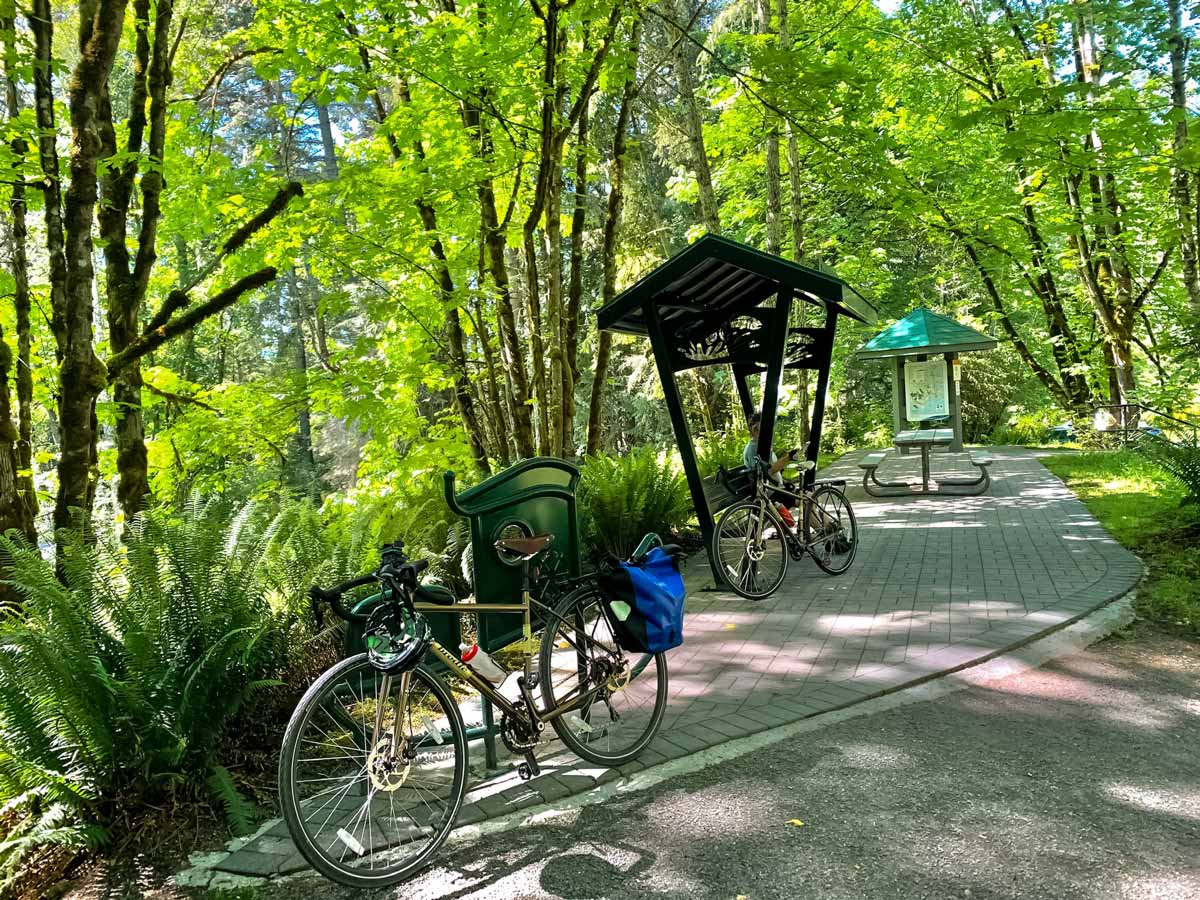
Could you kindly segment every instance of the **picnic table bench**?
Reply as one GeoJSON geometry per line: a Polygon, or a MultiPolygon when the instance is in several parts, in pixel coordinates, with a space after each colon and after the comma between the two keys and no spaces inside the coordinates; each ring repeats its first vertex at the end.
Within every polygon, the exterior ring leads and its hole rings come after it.
{"type": "Polygon", "coordinates": [[[930,436],[924,439],[911,437],[922,432],[903,432],[897,435],[896,442],[919,447],[922,453],[922,478],[920,486],[900,481],[879,481],[877,470],[889,456],[889,450],[879,450],[868,453],[857,464],[863,471],[863,488],[869,495],[877,497],[898,496],[908,494],[943,494],[965,496],[981,494],[990,486],[989,468],[995,461],[991,454],[983,450],[972,450],[968,452],[970,462],[978,471],[977,477],[971,479],[955,478],[941,478],[935,482],[930,478],[929,463],[929,448],[939,442],[949,443],[936,434],[941,429],[924,432],[930,436]]]}

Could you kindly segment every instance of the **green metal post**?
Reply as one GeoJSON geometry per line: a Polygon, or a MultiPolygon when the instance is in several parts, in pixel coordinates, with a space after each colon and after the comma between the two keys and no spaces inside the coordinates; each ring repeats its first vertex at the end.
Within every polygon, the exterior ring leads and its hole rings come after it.
{"type": "Polygon", "coordinates": [[[745,418],[747,422],[754,411],[753,402],[750,391],[748,381],[748,372],[740,366],[734,366],[733,369],[736,388],[739,399],[745,418]]]}
{"type": "Polygon", "coordinates": [[[498,769],[498,763],[495,738],[495,730],[493,708],[490,700],[485,697],[482,700],[482,712],[484,731],[485,759],[486,767],[490,770],[498,769]]]}
{"type": "Polygon", "coordinates": [[[959,384],[954,377],[954,361],[958,356],[957,352],[944,353],[945,359],[950,418],[953,437],[950,448],[950,452],[961,452],[963,448],[963,431],[961,409],[961,398],[959,392],[959,384]]]}
{"type": "Polygon", "coordinates": [[[792,300],[792,291],[784,287],[777,294],[772,326],[770,330],[768,347],[767,370],[764,376],[762,416],[758,441],[758,455],[765,463],[771,457],[788,333],[788,322],[792,300]]]}

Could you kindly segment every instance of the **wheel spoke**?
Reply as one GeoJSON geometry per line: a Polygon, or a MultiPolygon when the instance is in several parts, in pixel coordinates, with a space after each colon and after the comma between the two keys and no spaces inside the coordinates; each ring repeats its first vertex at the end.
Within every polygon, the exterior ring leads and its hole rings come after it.
{"type": "Polygon", "coordinates": [[[294,714],[285,743],[280,780],[285,817],[296,844],[309,862],[330,878],[351,886],[386,885],[401,879],[432,853],[450,832],[465,785],[465,738],[450,695],[419,668],[411,674],[403,721],[398,722],[401,678],[390,679],[361,659],[330,671],[323,686],[294,714]],[[453,755],[408,752],[425,734],[429,718],[446,738],[442,747],[453,755]],[[379,735],[371,746],[371,734],[379,735]]]}
{"type": "Polygon", "coordinates": [[[665,669],[660,671],[660,657],[653,654],[631,654],[620,649],[597,591],[582,591],[565,600],[543,635],[542,667],[543,691],[547,705],[559,708],[572,701],[582,701],[577,709],[553,720],[555,729],[571,749],[594,760],[620,758],[645,746],[661,718],[660,705],[665,702],[665,669]]]}

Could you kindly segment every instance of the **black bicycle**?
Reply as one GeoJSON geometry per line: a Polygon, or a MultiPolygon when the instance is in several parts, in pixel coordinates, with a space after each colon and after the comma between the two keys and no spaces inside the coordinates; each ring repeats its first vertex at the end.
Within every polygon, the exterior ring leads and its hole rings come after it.
{"type": "Polygon", "coordinates": [[[466,789],[469,745],[456,699],[444,681],[422,662],[428,654],[502,711],[499,733],[507,748],[525,757],[519,772],[524,779],[540,774],[534,752],[548,723],[569,749],[591,763],[612,767],[631,761],[648,745],[662,722],[669,679],[664,654],[628,654],[617,644],[594,579],[586,577],[562,583],[566,589],[531,595],[530,563],[540,557],[554,540],[552,534],[496,540],[496,550],[523,567],[523,585],[519,603],[458,603],[447,589],[419,583],[427,562],[407,560],[400,544],[386,546],[376,571],[325,591],[314,587],[309,593],[317,616],[326,604],[342,619],[363,624],[367,651],[334,665],[309,688],[292,715],[284,738],[279,771],[281,803],[289,832],[305,859],[328,879],[353,887],[383,887],[404,880],[425,865],[451,832],[466,789]],[[516,613],[524,614],[523,671],[517,678],[517,699],[511,699],[433,638],[422,612],[436,608],[465,614],[516,613]],[[378,585],[384,599],[368,616],[352,613],[341,603],[343,593],[364,585],[378,585]],[[539,640],[532,635],[534,609],[545,624],[539,640]],[[533,648],[537,648],[537,671],[532,670],[533,648]]]}

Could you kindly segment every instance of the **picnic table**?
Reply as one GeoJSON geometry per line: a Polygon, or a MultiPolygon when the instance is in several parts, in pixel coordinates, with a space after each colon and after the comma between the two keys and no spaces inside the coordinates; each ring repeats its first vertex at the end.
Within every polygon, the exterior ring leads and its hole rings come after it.
{"type": "Polygon", "coordinates": [[[915,448],[920,451],[922,463],[922,492],[930,492],[930,452],[933,447],[949,447],[953,442],[954,434],[951,428],[936,428],[921,430],[907,430],[896,433],[894,437],[894,443],[897,448],[915,448]]]}
{"type": "Polygon", "coordinates": [[[933,447],[950,447],[953,442],[953,429],[939,429],[911,430],[898,432],[894,438],[894,443],[899,450],[915,448],[921,453],[922,475],[920,487],[899,481],[879,481],[875,471],[886,459],[889,451],[883,450],[868,453],[859,462],[859,467],[864,470],[863,485],[868,494],[878,497],[895,496],[907,494],[977,494],[986,491],[990,483],[988,468],[994,460],[990,454],[983,450],[969,450],[970,463],[978,469],[978,476],[972,479],[942,478],[931,488],[930,465],[930,453],[933,447]]]}

